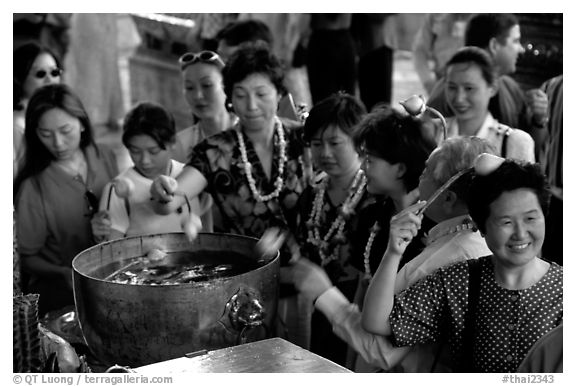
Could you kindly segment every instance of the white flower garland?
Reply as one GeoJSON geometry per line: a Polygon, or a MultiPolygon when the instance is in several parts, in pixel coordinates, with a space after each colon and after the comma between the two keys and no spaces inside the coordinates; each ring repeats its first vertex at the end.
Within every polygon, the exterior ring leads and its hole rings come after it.
{"type": "Polygon", "coordinates": [[[323,209],[326,189],[329,178],[327,177],[319,184],[319,188],[317,189],[309,219],[307,223],[308,233],[307,242],[317,247],[321,262],[321,266],[325,266],[329,262],[338,258],[339,247],[341,243],[339,242],[331,254],[327,256],[327,251],[330,245],[329,242],[332,237],[338,241],[344,241],[345,238],[343,233],[346,221],[354,212],[356,206],[364,193],[366,184],[366,178],[363,170],[359,169],[355,176],[350,188],[349,192],[340,209],[337,217],[333,222],[326,234],[322,238],[320,235],[320,228],[321,216],[323,209]]]}
{"type": "Polygon", "coordinates": [[[372,277],[370,266],[370,261],[369,261],[372,245],[377,234],[381,229],[377,221],[376,221],[374,225],[372,226],[371,231],[365,249],[363,258],[364,266],[364,279],[370,280],[372,277]]]}
{"type": "Polygon", "coordinates": [[[257,189],[255,180],[252,174],[252,165],[248,160],[246,147],[239,124],[237,127],[236,133],[240,149],[243,165],[250,189],[254,198],[260,202],[265,202],[278,197],[283,187],[283,177],[284,167],[287,160],[286,153],[286,142],[283,128],[280,120],[276,117],[275,124],[275,130],[278,134],[279,142],[279,161],[277,178],[274,183],[275,190],[266,195],[262,195],[257,189]]]}

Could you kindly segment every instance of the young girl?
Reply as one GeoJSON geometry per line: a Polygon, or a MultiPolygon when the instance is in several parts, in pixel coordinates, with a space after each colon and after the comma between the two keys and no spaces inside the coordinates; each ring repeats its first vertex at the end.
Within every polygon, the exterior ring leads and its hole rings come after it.
{"type": "MultiPolygon", "coordinates": [[[[111,224],[109,239],[114,239],[131,236],[182,231],[182,222],[189,213],[189,209],[185,203],[178,211],[167,216],[157,215],[154,211],[151,203],[150,189],[153,179],[161,175],[165,175],[176,178],[185,165],[172,159],[172,151],[175,141],[175,126],[173,118],[162,106],[150,103],[140,103],[127,114],[124,124],[124,132],[122,140],[128,150],[134,165],[120,174],[112,181],[106,185],[100,204],[100,210],[108,212],[111,224]],[[124,194],[120,198],[114,181],[127,180],[133,188],[128,197],[124,194]]],[[[197,198],[189,200],[193,213],[200,214],[197,198]]]]}
{"type": "MultiPolygon", "coordinates": [[[[304,132],[304,140],[310,144],[312,160],[316,169],[321,172],[315,180],[315,184],[306,188],[300,199],[299,206],[301,208],[299,238],[301,254],[326,269],[333,283],[352,301],[357,283],[358,271],[350,265],[349,249],[346,245],[350,234],[356,225],[355,211],[363,207],[368,201],[366,190],[366,178],[361,168],[361,161],[352,138],[360,121],[366,113],[364,105],[357,99],[350,95],[342,93],[330,96],[313,107],[306,121],[304,132]]],[[[330,324],[322,314],[315,312],[312,316],[311,339],[311,350],[344,366],[346,355],[346,344],[332,333],[330,324]]]]}

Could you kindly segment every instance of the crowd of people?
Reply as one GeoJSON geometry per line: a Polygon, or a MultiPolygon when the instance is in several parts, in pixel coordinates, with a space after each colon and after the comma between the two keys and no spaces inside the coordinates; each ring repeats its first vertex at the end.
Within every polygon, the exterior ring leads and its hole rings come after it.
{"type": "MultiPolygon", "coordinates": [[[[562,74],[546,82],[541,89],[523,91],[511,76],[522,48],[519,20],[512,14],[460,14],[428,15],[414,42],[416,67],[430,101],[416,112],[391,104],[387,73],[391,70],[391,52],[384,42],[373,42],[362,49],[358,63],[350,29],[358,15],[318,14],[313,16],[306,59],[313,102],[307,112],[296,107],[283,62],[274,52],[274,37],[264,22],[256,20],[231,21],[207,39],[204,49],[183,54],[175,63],[180,69],[183,95],[193,117],[193,126],[179,128],[167,108],[152,101],[138,101],[122,119],[122,142],[131,158],[131,166],[120,171],[115,152],[95,140],[94,125],[77,91],[62,80],[63,62],[54,51],[39,43],[25,43],[14,49],[14,148],[13,158],[16,276],[21,292],[39,294],[40,315],[74,304],[71,262],[75,255],[98,243],[138,235],[182,231],[183,217],[195,216],[199,231],[231,233],[263,239],[273,231],[280,251],[278,322],[271,332],[356,372],[562,372],[562,345],[563,301],[562,234],[562,74]],[[131,194],[127,197],[114,188],[119,180],[130,182],[131,194]],[[446,121],[430,115],[427,105],[443,113],[446,121]]],[[[388,15],[369,20],[380,33],[388,15]]]]}

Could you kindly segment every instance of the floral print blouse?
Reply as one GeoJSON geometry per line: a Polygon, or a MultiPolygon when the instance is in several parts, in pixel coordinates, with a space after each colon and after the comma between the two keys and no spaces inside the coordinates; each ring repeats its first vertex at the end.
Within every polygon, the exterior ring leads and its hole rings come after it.
{"type": "MultiPolygon", "coordinates": [[[[541,280],[529,288],[521,290],[507,290],[496,283],[492,256],[481,257],[480,293],[474,323],[474,341],[473,368],[480,372],[515,372],[522,361],[536,341],[561,323],[563,319],[563,268],[552,261],[548,271],[541,280]]],[[[460,365],[458,358],[466,357],[465,350],[470,349],[462,346],[464,324],[468,303],[468,266],[466,262],[460,262],[449,266],[443,267],[396,296],[390,319],[392,330],[392,340],[395,345],[406,346],[435,341],[447,338],[456,366],[460,365]]]]}
{"type": "MultiPolygon", "coordinates": [[[[238,126],[212,136],[199,143],[194,149],[188,164],[201,172],[208,182],[207,190],[212,196],[222,215],[223,232],[260,238],[266,229],[275,226],[294,231],[297,213],[297,202],[305,186],[301,161],[304,145],[301,139],[300,127],[283,122],[285,134],[287,160],[284,167],[283,184],[279,197],[263,202],[258,202],[251,193],[241,155],[236,132],[238,126]]],[[[270,178],[267,177],[251,142],[242,131],[248,160],[252,165],[252,174],[256,182],[256,188],[264,195],[275,190],[274,182],[277,178],[279,158],[279,139],[276,131],[274,135],[274,152],[270,178]]]]}

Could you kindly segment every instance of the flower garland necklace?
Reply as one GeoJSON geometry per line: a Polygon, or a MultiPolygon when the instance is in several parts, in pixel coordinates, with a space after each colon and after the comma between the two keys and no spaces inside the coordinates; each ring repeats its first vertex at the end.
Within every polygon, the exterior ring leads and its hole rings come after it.
{"type": "Polygon", "coordinates": [[[259,202],[265,202],[278,197],[283,187],[283,177],[284,167],[287,160],[286,153],[286,142],[283,128],[280,120],[276,117],[275,124],[275,130],[278,134],[279,144],[279,160],[277,177],[274,183],[275,190],[266,195],[262,195],[257,189],[255,180],[252,174],[252,165],[248,160],[246,147],[239,124],[235,130],[238,141],[245,173],[247,178],[250,189],[254,198],[259,202]]]}
{"type": "Polygon", "coordinates": [[[317,247],[321,262],[321,266],[325,266],[329,262],[338,258],[339,244],[343,243],[345,239],[343,232],[347,220],[353,214],[354,210],[364,193],[366,184],[366,178],[363,170],[359,169],[356,173],[351,185],[348,195],[340,207],[338,216],[333,222],[323,238],[320,235],[320,225],[324,204],[324,199],[329,178],[324,178],[317,189],[309,219],[307,223],[308,233],[307,242],[317,247]],[[327,251],[330,245],[329,242],[332,237],[339,243],[330,255],[327,255],[327,251]]]}
{"type": "Polygon", "coordinates": [[[365,249],[363,257],[364,267],[364,279],[370,280],[372,277],[370,266],[370,259],[369,261],[372,245],[377,234],[381,228],[377,220],[373,226],[372,226],[368,240],[365,249]]]}

